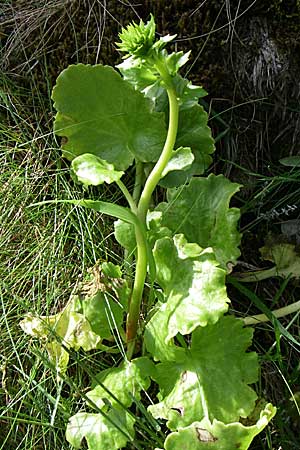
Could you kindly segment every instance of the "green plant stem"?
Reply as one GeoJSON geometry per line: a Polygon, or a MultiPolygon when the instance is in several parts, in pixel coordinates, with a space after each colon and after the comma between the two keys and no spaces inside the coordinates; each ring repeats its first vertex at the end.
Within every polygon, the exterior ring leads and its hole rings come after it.
{"type": "MultiPolygon", "coordinates": [[[[169,102],[169,124],[167,136],[161,155],[150,174],[146,182],[139,201],[137,212],[138,217],[141,223],[146,226],[146,216],[149,206],[152,194],[160,179],[163,171],[167,164],[171,156],[176,140],[178,126],[179,106],[175,91],[172,85],[170,76],[166,73],[163,64],[158,67],[166,86],[169,102]]],[[[131,359],[134,351],[141,303],[147,271],[147,248],[140,230],[137,226],[135,229],[137,245],[137,259],[135,277],[134,283],[127,319],[126,335],[127,343],[127,359],[131,359]]]]}
{"type": "Polygon", "coordinates": [[[116,183],[124,195],[129,205],[132,212],[136,214],[137,214],[137,207],[135,202],[133,198],[127,188],[121,180],[117,180],[116,183]]]}
{"type": "Polygon", "coordinates": [[[135,232],[137,244],[137,259],[134,283],[127,317],[126,332],[127,352],[127,356],[128,360],[131,360],[134,350],[139,318],[140,308],[144,287],[147,271],[147,248],[145,242],[144,237],[139,227],[135,226],[135,232]]]}
{"type": "Polygon", "coordinates": [[[152,194],[154,190],[161,178],[162,173],[170,158],[175,144],[177,134],[178,124],[179,106],[176,94],[173,88],[167,88],[167,92],[169,100],[169,123],[168,132],[164,147],[159,159],[150,174],[145,184],[138,206],[138,214],[141,221],[145,223],[147,211],[148,210],[152,194]]]}
{"type": "MultiPolygon", "coordinates": [[[[298,301],[294,303],[276,310],[272,311],[272,314],[277,318],[283,317],[287,315],[295,312],[300,311],[300,301],[298,301]]],[[[258,324],[258,323],[270,321],[270,319],[264,314],[257,314],[259,315],[249,316],[244,318],[243,320],[245,324],[245,325],[249,325],[258,324]]]]}
{"type": "Polygon", "coordinates": [[[135,182],[132,196],[135,203],[138,204],[138,203],[140,196],[143,180],[143,163],[139,161],[136,161],[136,169],[135,182]]]}

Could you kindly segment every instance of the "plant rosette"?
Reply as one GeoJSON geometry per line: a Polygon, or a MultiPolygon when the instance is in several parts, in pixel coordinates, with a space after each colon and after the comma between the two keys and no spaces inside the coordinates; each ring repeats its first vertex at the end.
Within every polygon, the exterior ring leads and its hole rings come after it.
{"type": "Polygon", "coordinates": [[[166,47],[175,37],[169,35],[156,40],[154,19],[152,15],[147,23],[131,24],[120,33],[119,49],[126,54],[118,70],[102,65],[71,65],[60,74],[52,95],[56,112],[54,132],[64,138],[62,144],[63,156],[70,160],[73,180],[88,186],[97,186],[103,183],[116,183],[128,203],[128,207],[88,199],[64,201],[115,217],[115,237],[125,252],[124,266],[134,264],[134,281],[132,287],[119,267],[109,262],[96,266],[85,281],[75,290],[65,308],[56,315],[48,317],[27,316],[21,323],[24,331],[40,339],[63,379],[68,366],[69,349],[98,350],[118,353],[115,337],[121,339],[127,350],[121,365],[103,371],[95,376],[96,382],[86,394],[87,410],[78,412],[70,418],[66,433],[67,441],[78,449],[85,438],[89,450],[109,450],[125,448],[142,448],[135,442],[136,404],[150,398],[150,392],[157,392],[157,398],[144,405],[155,421],[165,424],[165,441],[155,443],[166,450],[182,450],[213,449],[219,450],[248,449],[254,436],[261,432],[275,414],[275,408],[268,403],[251,422],[249,418],[255,409],[257,397],[251,386],[258,378],[258,359],[256,353],[247,351],[252,339],[252,329],[243,327],[243,321],[227,314],[229,301],[224,279],[239,256],[240,235],[237,226],[240,214],[238,209],[230,207],[230,199],[241,187],[220,175],[201,176],[211,163],[214,143],[208,123],[208,115],[198,101],[207,93],[181,76],[178,71],[188,61],[189,53],[167,52],[166,47]],[[133,192],[122,181],[124,172],[133,166],[136,176],[133,192]],[[153,193],[158,185],[166,191],[165,201],[153,206],[153,193]]]}

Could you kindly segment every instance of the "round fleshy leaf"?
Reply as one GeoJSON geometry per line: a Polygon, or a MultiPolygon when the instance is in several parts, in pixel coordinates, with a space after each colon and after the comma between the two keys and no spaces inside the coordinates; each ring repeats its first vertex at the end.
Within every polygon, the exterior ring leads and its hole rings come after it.
{"type": "Polygon", "coordinates": [[[143,162],[153,162],[158,159],[164,144],[166,133],[164,114],[152,111],[152,102],[141,93],[135,90],[131,84],[125,80],[111,67],[99,65],[94,66],[79,64],[70,66],[61,73],[53,90],[54,107],[58,112],[55,119],[54,130],[57,135],[64,137],[64,142],[62,143],[63,155],[70,160],[84,153],[91,153],[108,162],[114,164],[115,170],[126,170],[132,163],[135,158],[143,162]]]}

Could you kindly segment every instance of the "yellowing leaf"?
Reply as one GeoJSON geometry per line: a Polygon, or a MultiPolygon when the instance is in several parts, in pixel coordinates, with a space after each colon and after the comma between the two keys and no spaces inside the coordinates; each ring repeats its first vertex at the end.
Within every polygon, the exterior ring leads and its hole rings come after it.
{"type": "Polygon", "coordinates": [[[94,414],[83,412],[78,413],[70,418],[69,421],[66,432],[66,437],[69,443],[78,450],[81,446],[82,441],[85,437],[89,450],[117,450],[125,447],[128,441],[133,440],[134,432],[133,426],[135,419],[124,410],[120,410],[112,409],[107,415],[98,414],[94,414]]]}
{"type": "Polygon", "coordinates": [[[176,432],[170,434],[165,441],[165,450],[206,450],[210,449],[215,450],[247,450],[255,436],[259,434],[274,416],[277,410],[269,403],[260,414],[260,417],[256,424],[249,426],[245,426],[238,422],[235,422],[226,424],[216,420],[211,423],[207,418],[193,423],[189,426],[185,428],[181,428],[176,432]]]}

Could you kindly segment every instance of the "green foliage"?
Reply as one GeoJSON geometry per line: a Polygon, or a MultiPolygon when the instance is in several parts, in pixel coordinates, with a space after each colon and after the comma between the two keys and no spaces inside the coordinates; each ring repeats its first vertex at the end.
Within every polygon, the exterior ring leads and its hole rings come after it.
{"type": "Polygon", "coordinates": [[[152,111],[151,102],[138,92],[113,69],[107,66],[91,66],[79,64],[75,66],[70,66],[59,75],[53,94],[54,106],[58,112],[55,119],[54,131],[58,135],[64,137],[65,142],[62,146],[64,156],[70,160],[77,156],[88,153],[93,154],[113,165],[118,170],[125,170],[133,163],[134,157],[145,162],[157,161],[166,135],[163,114],[152,111]]]}
{"type": "Polygon", "coordinates": [[[207,114],[197,102],[206,92],[180,76],[177,71],[188,61],[189,53],[175,52],[168,54],[165,48],[175,36],[167,36],[155,41],[155,24],[152,16],[149,22],[131,25],[120,33],[120,50],[126,53],[125,60],[119,67],[122,75],[108,66],[71,66],[62,72],[53,91],[53,98],[57,112],[54,128],[56,134],[63,137],[63,155],[72,161],[72,174],[76,181],[88,186],[116,182],[130,208],[96,200],[67,200],[63,202],[87,208],[117,218],[114,237],[127,251],[126,267],[134,266],[134,281],[124,279],[120,267],[108,262],[93,270],[89,278],[70,298],[69,302],[61,312],[53,316],[23,319],[22,327],[26,332],[44,341],[50,357],[59,367],[60,373],[67,371],[69,348],[86,350],[98,349],[122,353],[122,362],[93,376],[93,385],[85,396],[87,408],[93,408],[97,412],[81,411],[70,418],[66,435],[68,441],[77,449],[86,440],[89,450],[118,450],[135,440],[136,405],[145,403],[154,419],[164,420],[170,432],[164,443],[165,450],[200,448],[231,449],[233,444],[238,448],[247,449],[255,435],[263,429],[275,413],[273,406],[267,406],[256,424],[247,427],[238,421],[249,417],[254,409],[257,396],[250,386],[258,379],[257,354],[246,351],[251,344],[252,330],[244,327],[242,321],[226,314],[229,301],[226,293],[225,276],[239,256],[240,235],[237,230],[240,210],[230,207],[230,199],[240,187],[221,176],[199,177],[211,162],[214,143],[207,121],[207,114]],[[121,181],[122,174],[134,163],[137,170],[133,193],[121,181]],[[152,194],[159,184],[168,188],[166,202],[152,206],[152,194]],[[156,392],[158,401],[149,405],[149,392],[156,392]]]}
{"type": "Polygon", "coordinates": [[[79,182],[87,186],[92,185],[96,186],[105,183],[112,183],[118,181],[122,176],[125,173],[121,171],[115,171],[113,165],[108,163],[105,161],[92,154],[85,153],[77,157],[73,160],[71,165],[73,173],[73,177],[79,182]]]}
{"type": "Polygon", "coordinates": [[[255,353],[244,353],[251,342],[252,333],[251,329],[244,329],[241,321],[231,317],[221,318],[216,324],[197,328],[192,334],[190,347],[179,353],[174,348],[174,354],[170,357],[167,353],[168,360],[157,365],[157,371],[156,380],[160,388],[161,403],[148,407],[154,417],[168,419],[167,425],[172,430],[187,426],[193,422],[208,416],[211,420],[215,418],[226,423],[239,420],[239,417],[246,417],[250,414],[254,407],[256,395],[247,385],[257,381],[257,357],[255,353]]]}
{"type": "MultiPolygon", "coordinates": [[[[226,294],[225,283],[225,271],[220,268],[210,248],[203,250],[196,244],[188,244],[183,235],[175,235],[173,240],[169,237],[157,240],[153,251],[157,274],[157,281],[162,288],[165,297],[166,305],[163,312],[167,317],[167,328],[166,342],[179,333],[184,335],[190,333],[198,326],[205,326],[211,323],[215,323],[227,310],[229,301],[226,294]]],[[[162,330],[158,319],[157,328],[157,334],[162,330]]],[[[156,315],[151,320],[153,325],[156,319],[156,315]]]]}

